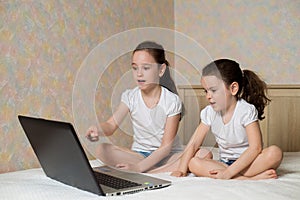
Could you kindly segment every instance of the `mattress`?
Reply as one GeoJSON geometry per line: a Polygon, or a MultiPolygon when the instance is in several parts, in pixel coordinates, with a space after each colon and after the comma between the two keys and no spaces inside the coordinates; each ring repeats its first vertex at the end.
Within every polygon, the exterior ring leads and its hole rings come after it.
{"type": "MultiPolygon", "coordinates": [[[[149,175],[172,181],[172,185],[165,188],[141,192],[122,196],[108,197],[100,196],[61,183],[47,177],[41,168],[30,169],[26,170],[0,174],[0,200],[28,200],[26,199],[34,200],[55,200],[74,199],[78,200],[109,199],[147,200],[148,199],[176,200],[183,199],[214,199],[223,200],[230,199],[257,200],[261,199],[266,200],[293,200],[300,199],[300,152],[285,152],[282,164],[277,171],[279,176],[279,179],[259,180],[219,180],[201,177],[194,177],[192,173],[188,176],[179,178],[170,176],[170,173],[150,174],[149,175]]],[[[95,160],[90,162],[92,166],[97,166],[99,163],[95,160]]]]}

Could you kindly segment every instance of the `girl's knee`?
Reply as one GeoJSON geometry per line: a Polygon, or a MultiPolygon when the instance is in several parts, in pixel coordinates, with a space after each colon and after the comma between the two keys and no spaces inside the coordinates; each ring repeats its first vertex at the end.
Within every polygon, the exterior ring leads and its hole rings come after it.
{"type": "Polygon", "coordinates": [[[269,150],[272,157],[275,158],[279,158],[277,159],[281,160],[283,155],[282,151],[278,146],[274,145],[273,145],[268,148],[271,150],[269,150]]]}
{"type": "Polygon", "coordinates": [[[188,166],[189,169],[192,173],[199,168],[200,165],[201,167],[201,161],[203,160],[197,157],[194,157],[189,161],[188,166]]]}
{"type": "Polygon", "coordinates": [[[273,161],[275,163],[275,167],[278,167],[281,162],[282,158],[283,158],[283,154],[281,149],[277,146],[275,145],[273,145],[267,148],[268,149],[267,154],[268,160],[273,161]]]}
{"type": "Polygon", "coordinates": [[[196,157],[198,157],[202,159],[212,159],[213,157],[213,156],[212,152],[206,149],[202,149],[202,148],[196,153],[196,157]]]}

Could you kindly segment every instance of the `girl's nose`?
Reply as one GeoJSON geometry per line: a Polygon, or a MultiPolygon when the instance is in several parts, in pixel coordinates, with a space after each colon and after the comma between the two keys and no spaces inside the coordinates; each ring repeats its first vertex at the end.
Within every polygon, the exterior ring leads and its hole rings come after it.
{"type": "Polygon", "coordinates": [[[206,95],[206,97],[208,100],[211,99],[211,95],[210,92],[207,92],[206,95]]]}
{"type": "Polygon", "coordinates": [[[139,68],[137,70],[137,76],[142,76],[143,74],[142,70],[143,69],[139,68]]]}

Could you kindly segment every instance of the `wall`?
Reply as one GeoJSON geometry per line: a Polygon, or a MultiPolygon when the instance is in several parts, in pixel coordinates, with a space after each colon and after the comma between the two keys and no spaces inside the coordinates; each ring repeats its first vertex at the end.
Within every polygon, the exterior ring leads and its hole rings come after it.
{"type": "Polygon", "coordinates": [[[176,66],[178,73],[185,77],[188,77],[188,82],[184,82],[179,78],[182,84],[199,84],[199,80],[201,68],[214,59],[225,57],[231,58],[236,60],[245,68],[251,69],[257,72],[269,84],[300,84],[300,59],[299,55],[300,49],[300,41],[299,37],[300,27],[300,19],[299,15],[300,1],[290,0],[266,0],[262,1],[242,0],[213,0],[209,1],[203,0],[198,1],[194,0],[187,1],[183,0],[175,0],[175,29],[180,32],[184,33],[190,40],[199,45],[192,48],[189,46],[182,47],[180,42],[176,41],[179,47],[184,49],[188,57],[178,57],[176,61],[176,66]],[[201,50],[194,51],[198,48],[201,50]]]}
{"type": "MultiPolygon", "coordinates": [[[[95,46],[115,34],[134,28],[152,26],[163,27],[173,29],[174,19],[173,1],[169,0],[164,1],[112,0],[74,0],[50,1],[28,0],[22,0],[0,1],[0,43],[1,47],[0,54],[0,108],[1,112],[0,119],[0,172],[14,171],[39,166],[36,158],[17,120],[17,114],[23,114],[73,122],[72,109],[72,91],[77,72],[84,59],[95,46]]],[[[116,65],[112,64],[107,70],[109,76],[100,80],[101,85],[111,86],[125,69],[119,69],[120,64],[116,65]]],[[[105,104],[108,109],[110,105],[107,100],[109,96],[105,98],[99,98],[99,104],[105,104]]],[[[111,112],[105,111],[102,117],[106,119],[111,112]]],[[[129,68],[127,64],[122,64],[122,68],[129,68]]],[[[102,92],[111,91],[108,86],[102,92]]],[[[122,61],[130,63],[127,59],[122,61]]]]}
{"type": "MultiPolygon", "coordinates": [[[[114,35],[133,28],[154,26],[174,29],[179,32],[175,37],[175,54],[176,78],[179,84],[199,84],[200,72],[201,68],[213,59],[221,57],[230,57],[239,61],[243,67],[257,71],[270,84],[299,84],[300,70],[299,60],[300,44],[299,36],[300,20],[298,12],[300,5],[299,1],[287,0],[244,1],[240,0],[223,1],[169,0],[160,1],[116,0],[76,0],[72,1],[64,0],[43,1],[35,0],[11,1],[1,0],[0,5],[0,109],[0,173],[34,167],[38,166],[36,158],[17,120],[17,114],[25,114],[73,122],[72,109],[72,92],[77,73],[82,63],[89,53],[100,43],[114,35]],[[184,34],[186,40],[181,40],[184,34]]],[[[102,120],[106,119],[112,112],[110,108],[113,104],[110,100],[117,82],[128,69],[128,60],[131,54],[126,54],[110,64],[99,81],[95,98],[97,115],[102,120]]],[[[118,132],[112,141],[121,141],[120,145],[127,145],[130,137],[126,137],[125,143],[118,139],[122,133],[118,132]]],[[[121,85],[119,91],[127,85],[121,85]]]]}
{"type": "MultiPolygon", "coordinates": [[[[300,27],[300,19],[299,15],[300,1],[294,0],[232,0],[228,1],[224,0],[192,0],[188,1],[182,0],[175,0],[175,30],[185,35],[187,42],[182,42],[182,36],[178,35],[175,39],[175,47],[178,53],[175,60],[177,75],[176,80],[178,84],[185,85],[199,85],[202,68],[215,59],[227,57],[238,61],[241,65],[243,69],[247,68],[256,72],[269,84],[286,84],[294,86],[300,83],[300,41],[299,37],[300,27]]],[[[279,126],[280,131],[288,124],[292,131],[288,133],[276,132],[275,128],[268,125],[268,129],[262,124],[265,143],[269,145],[276,144],[286,151],[293,150],[298,152],[297,144],[294,144],[295,137],[299,137],[298,131],[299,126],[291,114],[279,116],[284,120],[293,119],[279,126]]],[[[202,102],[196,102],[195,98],[202,90],[199,89],[198,93],[188,92],[182,92],[182,98],[184,95],[189,105],[186,105],[186,114],[184,121],[186,127],[196,126],[199,117],[200,107],[206,105],[205,97],[202,102]]],[[[267,111],[272,110],[272,113],[282,113],[279,107],[275,107],[283,102],[287,102],[288,98],[294,98],[285,106],[299,110],[299,104],[292,102],[299,99],[295,93],[293,97],[286,97],[279,99],[270,93],[272,100],[271,105],[267,107],[267,111]]],[[[193,128],[187,130],[181,125],[180,133],[188,139],[193,132],[193,128]]],[[[278,120],[276,117],[269,114],[264,122],[274,121],[278,120]]]]}

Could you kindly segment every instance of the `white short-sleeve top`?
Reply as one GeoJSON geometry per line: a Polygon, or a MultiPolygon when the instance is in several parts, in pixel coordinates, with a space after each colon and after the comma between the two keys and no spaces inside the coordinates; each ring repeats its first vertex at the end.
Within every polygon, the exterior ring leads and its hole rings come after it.
{"type": "Polygon", "coordinates": [[[248,145],[248,139],[245,127],[251,123],[258,120],[258,114],[256,109],[254,105],[248,103],[242,99],[237,101],[237,104],[232,117],[230,121],[226,124],[223,123],[222,117],[220,113],[213,110],[213,109],[210,105],[206,107],[202,110],[200,115],[202,123],[206,124],[206,125],[210,126],[211,130],[215,137],[219,147],[220,158],[224,160],[234,160],[238,159],[243,152],[247,149],[248,145]]]}
{"type": "MultiPolygon", "coordinates": [[[[160,99],[157,105],[152,108],[148,108],[145,103],[142,97],[141,91],[137,86],[136,88],[127,90],[122,94],[121,101],[129,108],[130,114],[131,119],[133,127],[133,139],[132,150],[139,151],[153,151],[160,147],[164,133],[164,130],[167,118],[181,113],[182,109],[182,103],[178,95],[171,92],[167,89],[161,86],[161,94],[160,99]]],[[[181,146],[177,134],[173,144],[172,151],[177,151],[181,150],[181,146]]]]}

